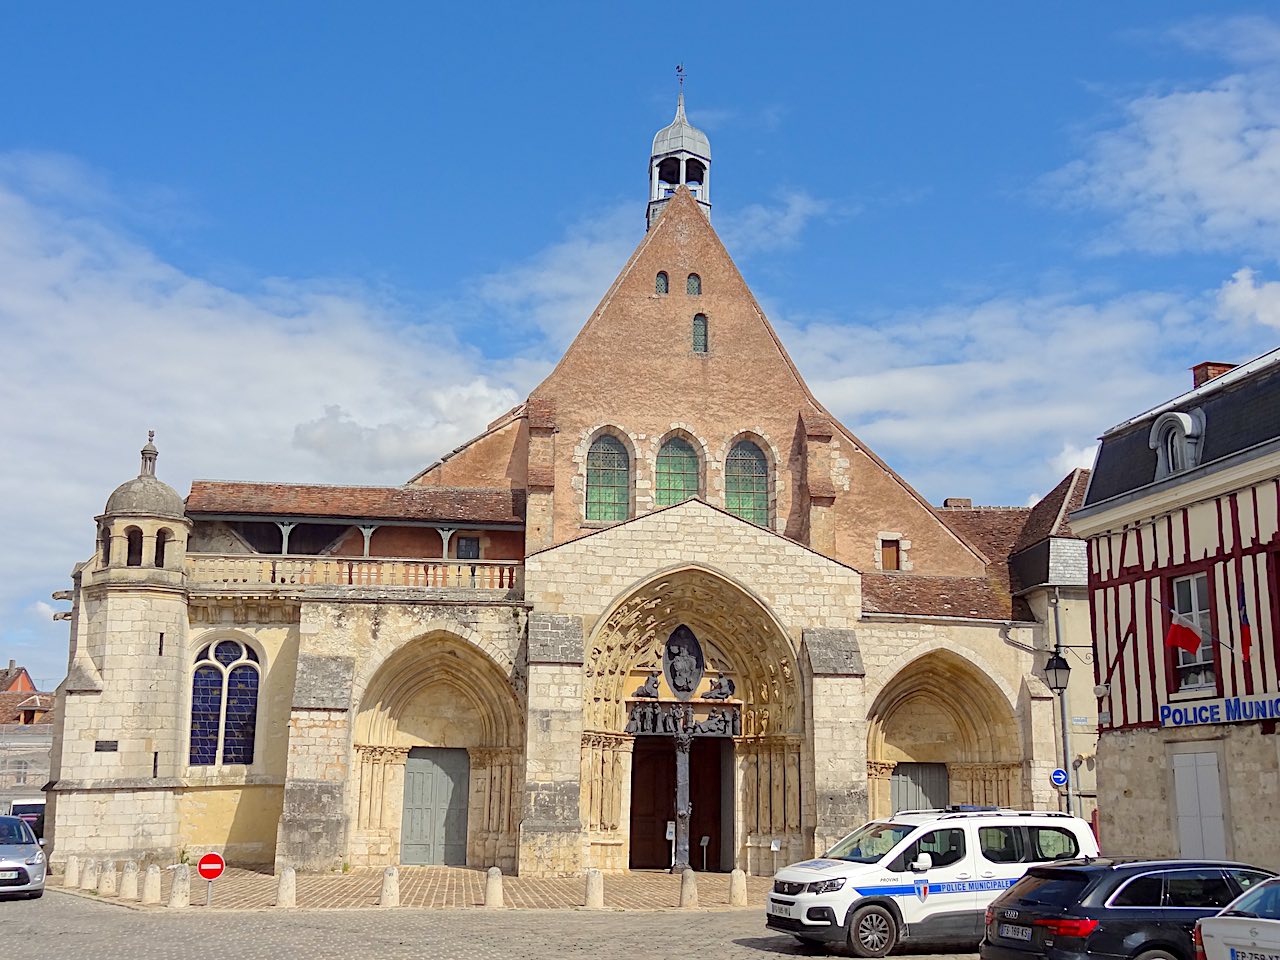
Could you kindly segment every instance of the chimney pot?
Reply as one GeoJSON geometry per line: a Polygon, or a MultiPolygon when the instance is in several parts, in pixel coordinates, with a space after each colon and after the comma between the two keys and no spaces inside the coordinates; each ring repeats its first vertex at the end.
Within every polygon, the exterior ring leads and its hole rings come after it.
{"type": "Polygon", "coordinates": [[[972,498],[945,498],[943,504],[944,508],[972,508],[972,498]]]}
{"type": "Polygon", "coordinates": [[[1208,361],[1197,364],[1191,368],[1193,373],[1193,389],[1234,369],[1235,365],[1227,363],[1208,361]]]}
{"type": "Polygon", "coordinates": [[[11,671],[16,668],[16,662],[14,659],[10,659],[8,665],[8,669],[11,671]]]}

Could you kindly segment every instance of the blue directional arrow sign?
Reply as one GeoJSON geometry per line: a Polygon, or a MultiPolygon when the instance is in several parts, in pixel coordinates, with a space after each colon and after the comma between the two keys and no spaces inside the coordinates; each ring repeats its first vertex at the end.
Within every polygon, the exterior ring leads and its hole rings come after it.
{"type": "Polygon", "coordinates": [[[1056,787],[1062,787],[1067,785],[1068,781],[1068,774],[1063,768],[1057,768],[1052,771],[1049,778],[1052,785],[1056,787]]]}

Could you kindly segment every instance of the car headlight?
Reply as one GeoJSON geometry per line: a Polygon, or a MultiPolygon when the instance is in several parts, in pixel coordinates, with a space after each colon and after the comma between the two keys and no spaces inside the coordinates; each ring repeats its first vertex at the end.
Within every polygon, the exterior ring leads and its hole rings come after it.
{"type": "Polygon", "coordinates": [[[25,864],[30,865],[37,865],[43,863],[45,860],[45,855],[43,851],[37,851],[35,855],[25,860],[25,864]]]}
{"type": "Polygon", "coordinates": [[[808,892],[816,894],[821,894],[835,892],[841,889],[845,881],[845,878],[837,878],[835,879],[813,882],[808,885],[808,892]]]}

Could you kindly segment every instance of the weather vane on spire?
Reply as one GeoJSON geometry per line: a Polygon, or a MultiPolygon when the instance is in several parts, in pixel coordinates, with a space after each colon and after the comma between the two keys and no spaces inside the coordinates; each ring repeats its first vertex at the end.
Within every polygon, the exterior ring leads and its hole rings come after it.
{"type": "Polygon", "coordinates": [[[683,63],[679,63],[676,68],[676,72],[680,91],[682,94],[685,78],[685,69],[683,63]]]}

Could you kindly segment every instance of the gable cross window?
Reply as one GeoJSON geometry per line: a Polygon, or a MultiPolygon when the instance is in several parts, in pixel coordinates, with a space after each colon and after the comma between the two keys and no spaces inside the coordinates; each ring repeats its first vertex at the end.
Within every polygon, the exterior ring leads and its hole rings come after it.
{"type": "Polygon", "coordinates": [[[590,447],[587,458],[586,507],[585,512],[587,521],[620,521],[628,518],[630,507],[630,466],[628,453],[622,442],[615,437],[606,434],[596,439],[590,447]]]}

